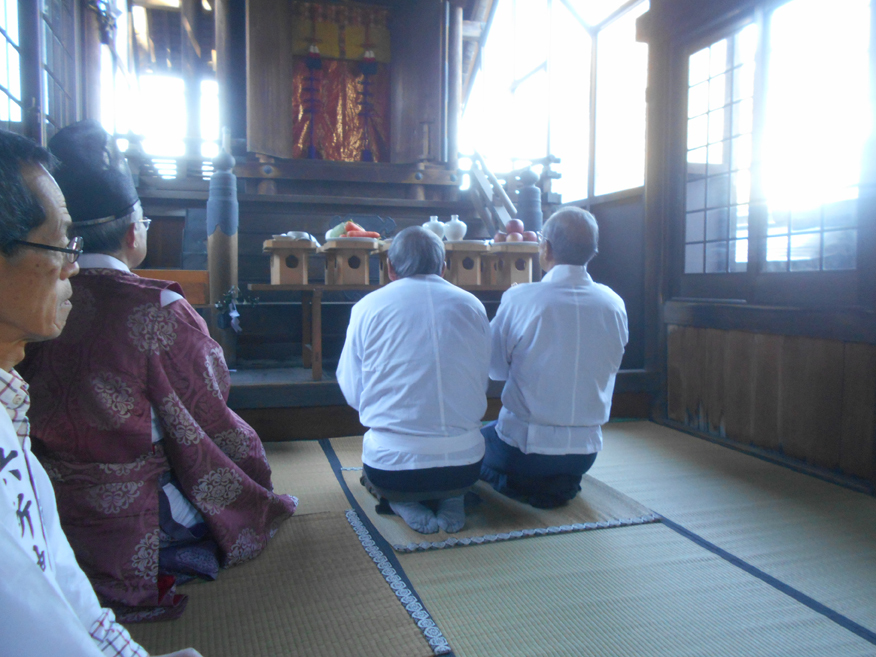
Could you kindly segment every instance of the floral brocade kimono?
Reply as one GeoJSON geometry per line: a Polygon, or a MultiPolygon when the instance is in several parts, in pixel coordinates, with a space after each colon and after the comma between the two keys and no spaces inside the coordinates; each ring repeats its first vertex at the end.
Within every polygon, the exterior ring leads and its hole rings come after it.
{"type": "Polygon", "coordinates": [[[294,514],[297,499],[272,492],[271,473],[261,441],[254,430],[226,406],[230,378],[221,347],[209,337],[205,323],[184,298],[161,307],[161,290],[181,291],[175,283],[144,279],[133,274],[107,269],[84,269],[73,281],[73,307],[62,335],[56,340],[30,345],[20,371],[30,385],[33,448],[53,481],[63,528],[83,570],[105,603],[128,612],[126,620],[175,617],[182,612],[184,601],[159,573],[159,485],[171,468],[182,493],[200,512],[227,568],[258,556],[282,521],[294,514]],[[164,440],[153,444],[153,411],[163,431],[164,440]]]}

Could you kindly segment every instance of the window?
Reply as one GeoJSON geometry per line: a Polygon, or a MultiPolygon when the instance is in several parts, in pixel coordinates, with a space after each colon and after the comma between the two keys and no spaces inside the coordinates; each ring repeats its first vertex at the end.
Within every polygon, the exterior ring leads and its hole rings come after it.
{"type": "Polygon", "coordinates": [[[499,0],[482,56],[481,66],[463,117],[460,142],[463,154],[480,151],[493,171],[506,172],[529,165],[530,161],[553,156],[561,161],[550,168],[562,175],[551,182],[551,191],[561,194],[565,203],[641,186],[644,178],[645,120],[645,90],[647,70],[647,45],[635,41],[635,20],[648,9],[649,3],[618,0],[499,0]]]}
{"type": "Polygon", "coordinates": [[[61,0],[44,0],[41,15],[41,27],[43,32],[41,57],[43,94],[43,112],[46,123],[47,138],[51,138],[59,129],[77,120],[77,85],[75,48],[76,44],[75,34],[76,16],[74,3],[61,0]]]}
{"type": "Polygon", "coordinates": [[[0,0],[0,127],[10,131],[21,133],[23,128],[22,123],[22,97],[21,80],[18,0],[0,0]]]}
{"type": "Polygon", "coordinates": [[[763,14],[763,18],[691,52],[688,57],[683,273],[688,274],[765,274],[855,270],[857,263],[859,221],[857,204],[864,147],[869,136],[872,111],[869,88],[870,0],[851,0],[828,4],[814,0],[793,0],[763,14]]]}
{"type": "Polygon", "coordinates": [[[748,258],[748,223],[750,196],[754,76],[757,27],[750,25],[736,33],[694,53],[689,59],[686,180],[685,247],[685,273],[720,273],[746,271],[748,258]]]}

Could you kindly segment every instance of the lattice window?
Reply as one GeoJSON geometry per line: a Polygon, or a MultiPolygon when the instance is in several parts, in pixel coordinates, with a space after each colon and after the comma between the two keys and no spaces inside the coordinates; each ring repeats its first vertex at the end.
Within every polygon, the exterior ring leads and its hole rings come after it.
{"type": "Polygon", "coordinates": [[[20,44],[18,0],[0,0],[0,128],[20,133],[23,132],[22,90],[20,60],[20,44]]]}

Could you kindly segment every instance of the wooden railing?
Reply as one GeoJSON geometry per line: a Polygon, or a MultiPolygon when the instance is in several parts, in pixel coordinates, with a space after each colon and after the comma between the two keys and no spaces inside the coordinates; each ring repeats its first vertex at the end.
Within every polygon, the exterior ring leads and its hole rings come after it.
{"type": "Polygon", "coordinates": [[[517,213],[516,207],[506,192],[504,187],[495,175],[490,171],[481,155],[475,151],[470,172],[471,180],[471,198],[476,211],[490,234],[503,230],[508,221],[516,217],[517,213]]]}

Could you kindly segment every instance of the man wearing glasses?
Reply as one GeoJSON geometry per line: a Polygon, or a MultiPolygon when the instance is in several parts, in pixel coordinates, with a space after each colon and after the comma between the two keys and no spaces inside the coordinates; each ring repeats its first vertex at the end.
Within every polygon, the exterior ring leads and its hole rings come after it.
{"type": "Polygon", "coordinates": [[[30,384],[33,399],[32,434],[59,496],[61,522],[76,555],[99,595],[112,607],[121,621],[171,619],[182,613],[187,599],[175,586],[193,578],[215,579],[221,566],[230,566],[252,559],[262,551],[280,523],[296,510],[297,499],[272,492],[271,472],[258,434],[226,406],[230,379],[221,347],[210,338],[205,323],[183,296],[177,283],[141,278],[130,272],[145,259],[148,219],[144,219],[132,177],[111,136],[95,121],[83,121],[60,130],[48,144],[60,163],[55,176],[67,200],[74,234],[84,237],[86,251],[79,260],[81,271],[73,285],[73,308],[66,329],[58,340],[30,347],[20,372],[30,384]]]}
{"type": "MultiPolygon", "coordinates": [[[[71,277],[78,273],[77,259],[82,249],[82,238],[68,239],[70,220],[61,191],[46,168],[52,163],[50,154],[23,137],[0,130],[0,403],[6,412],[0,412],[0,610],[0,630],[4,653],[26,656],[49,655],[146,657],[146,651],[132,640],[124,627],[117,623],[112,610],[102,608],[62,531],[52,484],[44,468],[31,451],[28,418],[30,403],[28,388],[13,368],[23,357],[26,343],[55,339],[64,328],[71,309],[71,277]]],[[[191,648],[174,655],[194,657],[199,654],[191,648]]]]}

